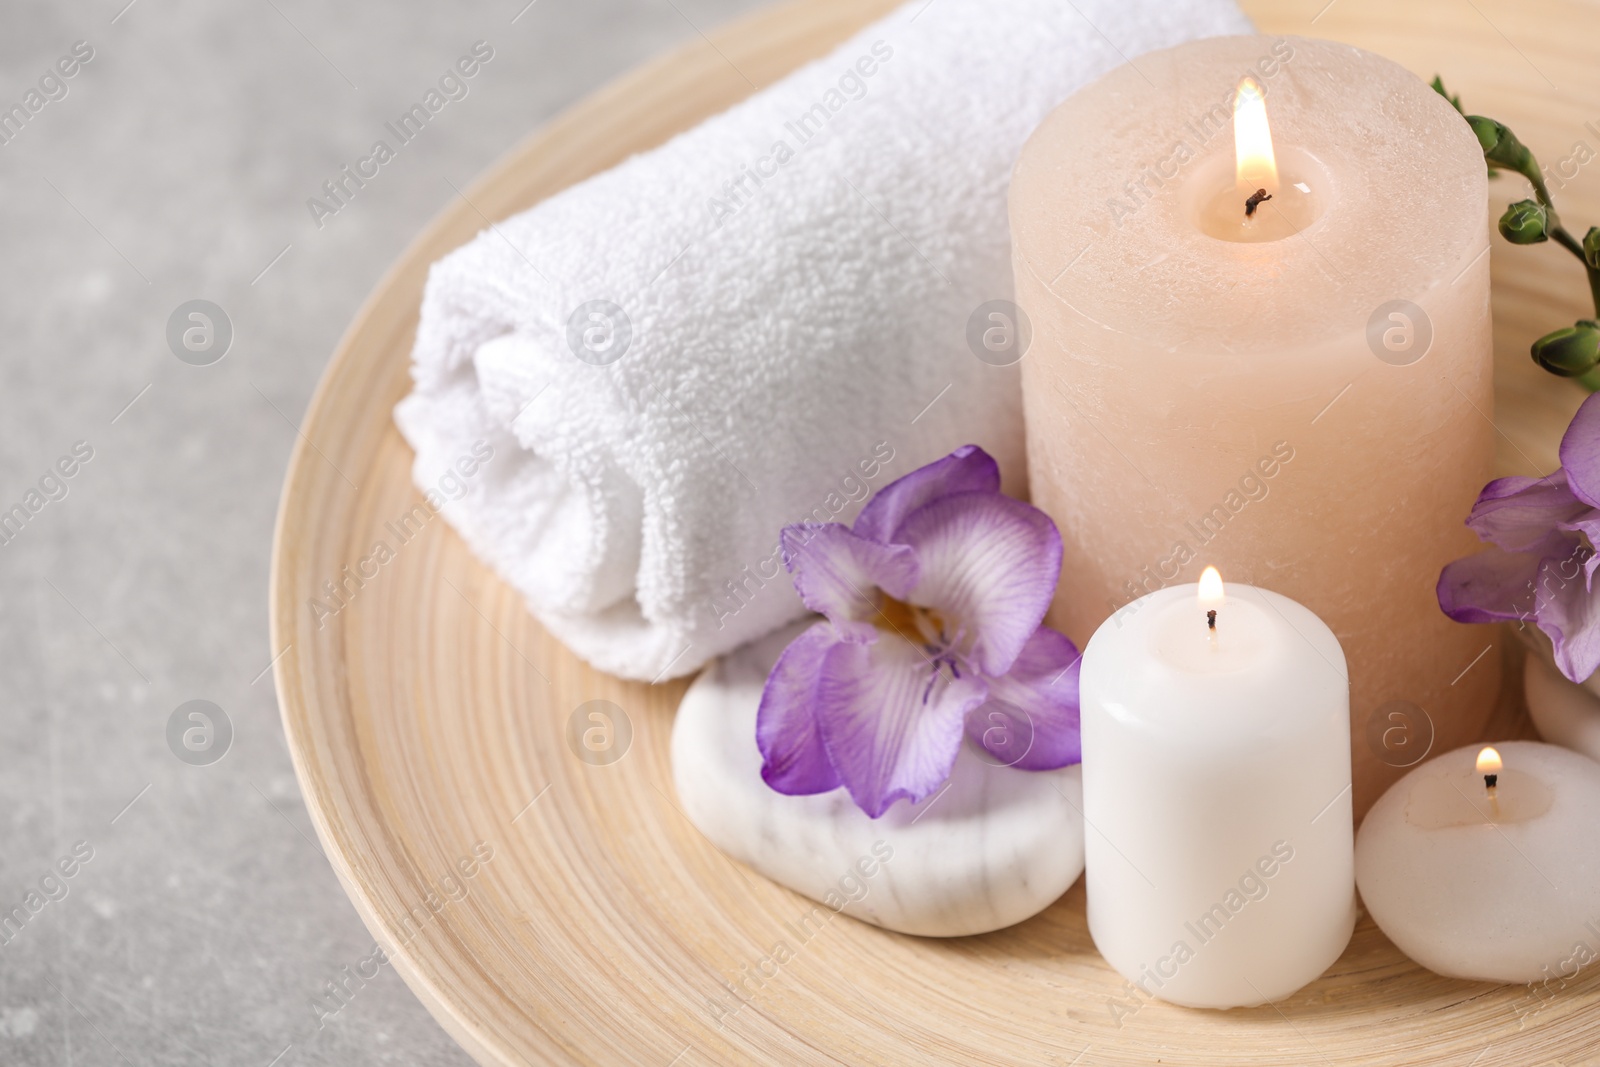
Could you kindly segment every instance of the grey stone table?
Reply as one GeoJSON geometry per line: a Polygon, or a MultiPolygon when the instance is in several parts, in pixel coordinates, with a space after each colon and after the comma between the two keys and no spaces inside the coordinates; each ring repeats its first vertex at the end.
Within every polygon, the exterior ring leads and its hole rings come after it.
{"type": "Polygon", "coordinates": [[[627,68],[753,6],[758,0],[474,0],[446,4],[275,0],[64,0],[8,5],[0,16],[0,600],[0,1065],[455,1065],[469,1062],[387,967],[367,982],[351,979],[373,946],[318,847],[289,764],[272,689],[266,611],[270,543],[278,493],[298,422],[327,357],[363,298],[418,229],[479,171],[554,113],[627,68]],[[445,82],[443,107],[404,145],[385,131],[481,41],[473,76],[445,82]],[[332,201],[322,186],[361,164],[381,137],[395,153],[332,201]],[[175,317],[190,300],[210,300],[222,315],[175,317]]]}

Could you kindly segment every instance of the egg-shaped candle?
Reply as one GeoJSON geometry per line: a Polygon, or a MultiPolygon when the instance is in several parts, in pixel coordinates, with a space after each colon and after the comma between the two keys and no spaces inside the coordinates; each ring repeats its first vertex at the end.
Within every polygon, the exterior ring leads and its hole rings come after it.
{"type": "Polygon", "coordinates": [[[1391,788],[1367,814],[1357,835],[1356,870],[1361,898],[1382,931],[1409,957],[1434,971],[1451,977],[1506,982],[1537,982],[1572,977],[1572,971],[1600,958],[1600,763],[1567,749],[1537,742],[1511,741],[1490,747],[1468,746],[1417,766],[1391,788]]]}

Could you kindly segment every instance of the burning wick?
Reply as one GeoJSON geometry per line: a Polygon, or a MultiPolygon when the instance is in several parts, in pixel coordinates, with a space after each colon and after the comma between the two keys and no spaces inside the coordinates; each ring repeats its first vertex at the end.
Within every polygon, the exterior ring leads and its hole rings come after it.
{"type": "Polygon", "coordinates": [[[1214,566],[1207,566],[1202,574],[1198,586],[1198,595],[1199,605],[1205,612],[1208,631],[1213,647],[1216,647],[1218,609],[1225,604],[1225,592],[1220,574],[1214,566]]]}
{"type": "Polygon", "coordinates": [[[1247,77],[1238,84],[1234,101],[1234,127],[1236,156],[1235,189],[1245,195],[1245,219],[1252,219],[1260,204],[1272,198],[1272,193],[1279,189],[1279,178],[1267,114],[1263,89],[1254,79],[1247,77]]]}
{"type": "Polygon", "coordinates": [[[1486,795],[1492,806],[1496,817],[1499,813],[1497,794],[1498,772],[1503,768],[1502,759],[1494,747],[1485,747],[1478,755],[1475,768],[1484,778],[1486,795]]]}

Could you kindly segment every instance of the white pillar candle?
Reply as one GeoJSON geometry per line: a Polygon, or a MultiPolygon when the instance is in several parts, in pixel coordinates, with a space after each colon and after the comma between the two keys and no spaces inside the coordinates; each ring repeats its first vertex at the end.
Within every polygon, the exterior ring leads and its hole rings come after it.
{"type": "MultiPolygon", "coordinates": [[[[1032,324],[1032,343],[1021,363],[1032,501],[1055,520],[1064,538],[1063,577],[1050,620],[1078,643],[1144,592],[1195,578],[1208,561],[1234,580],[1273,588],[1303,603],[1331,625],[1349,656],[1355,736],[1383,704],[1404,699],[1427,711],[1439,750],[1481,738],[1498,694],[1497,630],[1452,623],[1437,606],[1434,584],[1443,565],[1480,547],[1462,521],[1490,474],[1494,447],[1486,168],[1475,136],[1447,102],[1409,70],[1345,44],[1296,38],[1219,37],[1143,55],[1076,94],[1041,124],[1022,152],[1009,193],[1018,303],[1032,324]],[[1274,181],[1259,144],[1242,154],[1234,123],[1246,134],[1270,128],[1274,181]],[[1246,74],[1258,89],[1235,114],[1232,101],[1246,74]],[[1244,202],[1259,187],[1272,195],[1247,220],[1244,202]]],[[[1354,753],[1356,811],[1364,811],[1400,773],[1363,742],[1354,753]]]]}
{"type": "Polygon", "coordinates": [[[1343,952],[1355,920],[1347,675],[1343,651],[1330,629],[1304,606],[1275,593],[1246,586],[1209,587],[1210,569],[1200,584],[1171,587],[1145,597],[1122,625],[1109,621],[1093,634],[1080,669],[1088,925],[1099,951],[1130,983],[1120,1010],[1131,1011],[1148,996],[1198,1008],[1244,1006],[1285,997],[1319,975],[1343,952]]]}
{"type": "Polygon", "coordinates": [[[1415,768],[1391,788],[1368,812],[1357,838],[1356,869],[1362,900],[1382,931],[1408,956],[1437,973],[1456,978],[1506,982],[1532,982],[1571,977],[1572,970],[1600,959],[1600,764],[1565,748],[1534,742],[1511,740],[1486,751],[1477,746],[1458,749],[1415,768]],[[1484,779],[1490,772],[1496,776],[1492,789],[1484,779]]]}

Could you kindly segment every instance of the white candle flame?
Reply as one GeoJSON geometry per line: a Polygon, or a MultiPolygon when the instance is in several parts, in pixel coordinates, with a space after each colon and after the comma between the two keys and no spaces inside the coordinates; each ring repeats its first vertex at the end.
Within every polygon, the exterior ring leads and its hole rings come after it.
{"type": "Polygon", "coordinates": [[[1216,567],[1208,565],[1201,575],[1198,586],[1198,596],[1201,610],[1219,610],[1225,602],[1225,593],[1222,579],[1216,567]]]}
{"type": "Polygon", "coordinates": [[[1248,194],[1262,187],[1270,194],[1277,192],[1278,176],[1272,139],[1268,121],[1263,90],[1253,78],[1246,77],[1238,85],[1234,104],[1234,124],[1238,188],[1248,194]]]}
{"type": "Polygon", "coordinates": [[[1477,772],[1481,774],[1489,774],[1498,773],[1503,766],[1501,757],[1496,749],[1491,746],[1482,749],[1477,758],[1476,763],[1477,772]]]}

